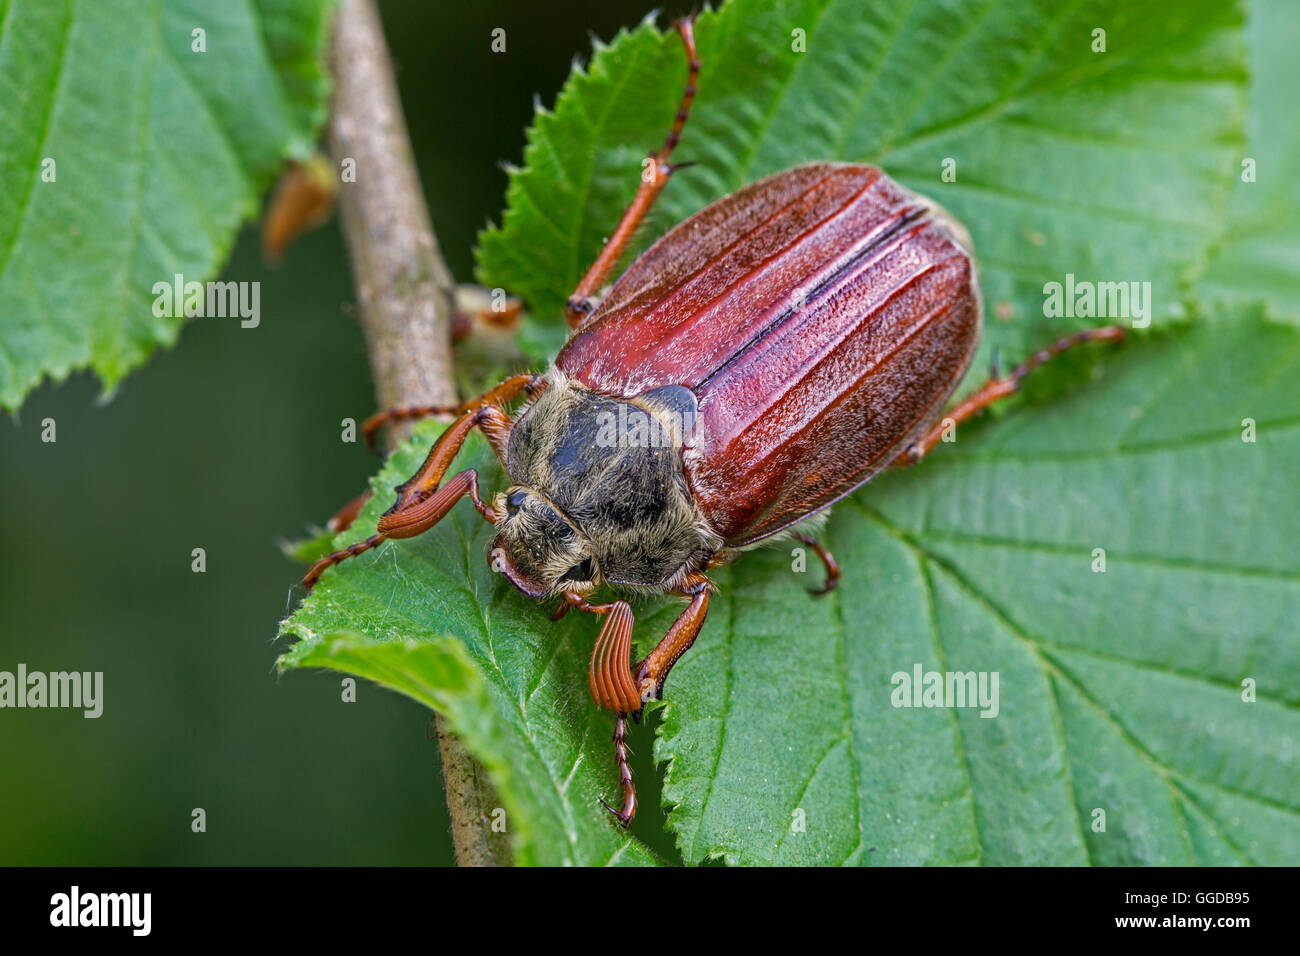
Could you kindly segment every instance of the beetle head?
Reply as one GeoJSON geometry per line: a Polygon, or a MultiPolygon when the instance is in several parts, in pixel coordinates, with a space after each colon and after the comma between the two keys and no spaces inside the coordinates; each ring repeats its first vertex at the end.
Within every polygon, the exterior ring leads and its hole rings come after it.
{"type": "Polygon", "coordinates": [[[547,498],[531,488],[513,485],[495,499],[494,506],[499,517],[498,532],[489,555],[489,562],[495,570],[502,572],[522,592],[538,599],[567,590],[588,594],[598,585],[598,574],[589,541],[547,498]]]}

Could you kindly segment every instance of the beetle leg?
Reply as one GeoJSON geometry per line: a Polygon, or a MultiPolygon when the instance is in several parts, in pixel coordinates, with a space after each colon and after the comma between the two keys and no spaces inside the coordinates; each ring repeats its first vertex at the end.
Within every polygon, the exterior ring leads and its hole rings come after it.
{"type": "Polygon", "coordinates": [[[673,665],[692,645],[703,626],[713,585],[703,574],[691,575],[688,581],[677,593],[690,598],[690,603],[674,622],[665,636],[637,668],[636,685],[641,701],[661,698],[665,681],[673,665]]]}
{"type": "Polygon", "coordinates": [[[488,413],[479,423],[480,430],[486,438],[504,469],[508,470],[508,452],[510,435],[513,423],[510,417],[496,406],[489,406],[488,413]]]}
{"type": "MultiPolygon", "coordinates": [[[[473,427],[481,427],[499,456],[503,458],[512,421],[498,403],[509,401],[525,391],[533,398],[545,388],[545,380],[538,376],[520,375],[507,380],[478,398],[459,406],[460,417],[446,429],[430,451],[419,471],[396,489],[397,500],[378,522],[377,534],[318,560],[303,578],[302,585],[309,591],[328,567],[378,546],[386,539],[413,536],[424,532],[441,520],[459,498],[468,493],[476,508],[485,519],[495,523],[497,515],[479,498],[476,472],[472,470],[460,473],[440,489],[442,478],[473,427]]],[[[358,511],[365,499],[355,499],[338,515],[350,524],[356,513],[347,514],[354,506],[358,511]]],[[[384,413],[374,418],[379,420],[375,427],[402,416],[384,413]]],[[[442,406],[424,406],[436,410],[442,406]]]]}
{"type": "Polygon", "coordinates": [[[367,489],[342,507],[327,523],[327,529],[332,533],[338,533],[349,529],[360,511],[372,496],[372,492],[367,489]]]}
{"type": "Polygon", "coordinates": [[[635,813],[637,804],[626,744],[627,717],[640,711],[643,701],[661,696],[664,682],[673,665],[696,639],[706,616],[712,585],[704,575],[695,573],[677,593],[691,598],[691,602],[670,628],[666,636],[639,666],[634,681],[629,664],[634,618],[630,607],[624,600],[602,605],[592,605],[576,592],[564,592],[566,606],[606,616],[589,665],[589,684],[592,695],[600,707],[616,711],[615,751],[624,797],[623,808],[617,811],[602,800],[603,804],[627,827],[635,813]]]}
{"type": "Polygon", "coordinates": [[[535,398],[546,388],[543,376],[524,374],[511,377],[478,398],[455,405],[421,405],[398,407],[379,412],[369,417],[362,426],[363,435],[368,448],[375,450],[375,437],[382,427],[392,422],[411,421],[439,414],[450,414],[461,415],[468,411],[490,404],[501,404],[512,400],[522,391],[526,392],[529,399],[535,398]]]}
{"type": "Polygon", "coordinates": [[[905,466],[917,463],[942,440],[945,430],[969,419],[997,401],[1016,392],[1023,378],[1031,371],[1070,348],[1087,341],[1118,341],[1124,338],[1126,331],[1122,326],[1112,325],[1083,331],[1062,338],[1046,348],[1037,352],[1015,368],[1005,377],[993,377],[960,404],[948,412],[920,438],[894,459],[890,466],[905,466]]]}
{"type": "Polygon", "coordinates": [[[375,535],[320,559],[309,570],[301,583],[309,592],[320,577],[329,567],[376,547],[386,540],[416,536],[430,529],[442,519],[459,499],[468,493],[475,507],[486,520],[495,524],[497,516],[491,506],[482,501],[478,493],[477,472],[473,469],[467,469],[454,477],[432,494],[401,508],[390,509],[379,521],[375,535]]]}
{"type": "Polygon", "coordinates": [[[446,515],[455,502],[468,493],[475,508],[486,521],[495,524],[499,517],[493,508],[481,500],[478,490],[477,471],[472,468],[459,473],[436,490],[434,494],[402,509],[391,509],[380,518],[376,529],[387,538],[404,538],[413,537],[428,530],[446,515]]]}
{"type": "Polygon", "coordinates": [[[795,538],[806,546],[812,548],[824,565],[826,572],[826,581],[821,589],[809,589],[811,594],[815,596],[825,595],[836,588],[840,575],[840,569],[837,562],[832,554],[812,536],[804,534],[796,534],[795,538]]]}
{"type": "Polygon", "coordinates": [[[688,81],[670,132],[659,152],[649,154],[653,170],[647,169],[631,203],[595,261],[566,302],[566,317],[571,327],[576,327],[594,308],[591,298],[617,264],[627,244],[667,182],[671,173],[685,164],[675,167],[668,165],[668,160],[679,139],[695,95],[700,66],[693,33],[693,18],[687,17],[676,22],[688,59],[688,81]]]}

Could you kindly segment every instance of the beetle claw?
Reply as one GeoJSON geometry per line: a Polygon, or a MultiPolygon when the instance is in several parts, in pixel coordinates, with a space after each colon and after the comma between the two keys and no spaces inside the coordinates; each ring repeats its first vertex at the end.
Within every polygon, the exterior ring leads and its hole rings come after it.
{"type": "Polygon", "coordinates": [[[624,814],[622,811],[616,809],[602,797],[599,800],[600,804],[615,818],[622,827],[626,828],[630,827],[632,817],[624,814]]]}

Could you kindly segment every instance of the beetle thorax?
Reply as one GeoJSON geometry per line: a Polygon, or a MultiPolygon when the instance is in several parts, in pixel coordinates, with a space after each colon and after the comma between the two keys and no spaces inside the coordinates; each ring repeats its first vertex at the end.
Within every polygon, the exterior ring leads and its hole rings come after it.
{"type": "MultiPolygon", "coordinates": [[[[659,390],[630,400],[599,394],[553,371],[547,390],[514,422],[509,447],[509,470],[513,486],[533,490],[555,508],[589,548],[602,579],[610,584],[661,591],[675,586],[685,574],[696,570],[720,544],[694,505],[682,467],[682,446],[693,424],[694,399],[686,389],[659,390]]],[[[514,559],[544,564],[565,560],[567,542],[535,540],[545,529],[524,514],[514,537],[514,559]]],[[[561,589],[553,581],[557,567],[534,567],[530,570],[553,590],[561,589]]],[[[509,545],[509,522],[502,530],[509,545]]]]}

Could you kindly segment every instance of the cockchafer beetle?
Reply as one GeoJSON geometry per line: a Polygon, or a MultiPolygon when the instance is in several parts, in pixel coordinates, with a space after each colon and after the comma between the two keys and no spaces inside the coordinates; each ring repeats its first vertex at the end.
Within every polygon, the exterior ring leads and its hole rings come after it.
{"type": "MultiPolygon", "coordinates": [[[[614,741],[624,802],[614,813],[625,826],[636,812],[636,795],[626,749],[627,718],[661,693],[671,668],[700,633],[714,588],[706,573],[754,546],[793,537],[815,549],[827,569],[824,593],[835,587],[840,570],[810,534],[831,505],[889,467],[917,462],[943,437],[942,411],[970,364],[981,330],[981,307],[968,233],[947,212],[868,165],[823,163],[800,166],[745,187],[686,219],[640,256],[597,303],[594,298],[675,167],[667,163],[686,121],[700,67],[690,19],[677,22],[690,65],[687,86],[672,129],[613,234],[570,298],[566,309],[573,332],[545,375],[515,375],[480,397],[452,408],[429,406],[394,409],[371,417],[364,427],[368,441],[384,423],[448,412],[458,416],[437,441],[420,470],[401,486],[373,536],[317,561],[302,581],[309,589],[328,567],[390,539],[415,536],[434,526],[464,494],[498,530],[489,558],[517,589],[533,598],[562,597],[556,619],[572,607],[604,617],[589,667],[589,689],[599,705],[616,713],[614,741]],[[593,605],[587,599],[602,583],[627,592],[672,593],[689,602],[657,647],[637,665],[631,663],[633,613],[626,599],[593,605]],[[512,483],[489,504],[480,498],[475,469],[442,480],[469,431],[482,428],[512,483]],[[522,396],[526,402],[512,419],[504,407],[522,396]]],[[[1122,338],[1123,330],[1113,326],[1077,333],[1038,353],[1003,377],[995,376],[945,415],[950,428],[1016,390],[1025,373],[1079,341],[1122,338]]]]}

